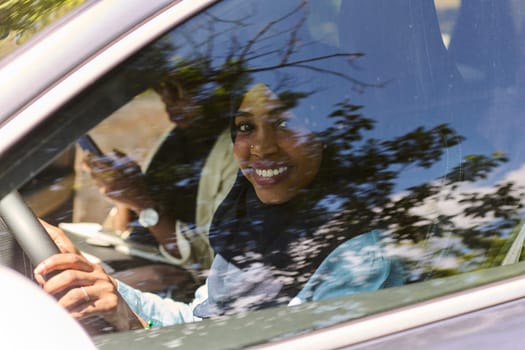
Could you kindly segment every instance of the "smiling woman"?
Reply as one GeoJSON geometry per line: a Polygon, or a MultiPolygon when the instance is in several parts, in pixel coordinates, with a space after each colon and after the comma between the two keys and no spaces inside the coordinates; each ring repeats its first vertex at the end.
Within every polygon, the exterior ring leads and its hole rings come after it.
{"type": "Polygon", "coordinates": [[[313,134],[296,126],[296,117],[282,109],[286,107],[271,90],[264,84],[257,84],[248,91],[243,100],[235,118],[235,133],[234,152],[242,172],[254,187],[258,197],[264,204],[278,204],[286,202],[312,182],[319,170],[322,157],[322,145],[313,134]]]}

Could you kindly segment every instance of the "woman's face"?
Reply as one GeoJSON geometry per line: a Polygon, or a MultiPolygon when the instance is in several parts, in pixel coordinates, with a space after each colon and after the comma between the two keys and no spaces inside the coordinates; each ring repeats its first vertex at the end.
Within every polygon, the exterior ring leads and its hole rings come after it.
{"type": "Polygon", "coordinates": [[[310,184],[319,171],[322,155],[322,145],[316,137],[300,123],[300,120],[291,113],[283,110],[283,105],[276,95],[266,86],[262,84],[257,84],[247,92],[243,99],[235,118],[236,136],[234,144],[234,153],[244,175],[252,184],[258,197],[263,203],[270,204],[284,203],[292,198],[302,189],[310,184]]]}

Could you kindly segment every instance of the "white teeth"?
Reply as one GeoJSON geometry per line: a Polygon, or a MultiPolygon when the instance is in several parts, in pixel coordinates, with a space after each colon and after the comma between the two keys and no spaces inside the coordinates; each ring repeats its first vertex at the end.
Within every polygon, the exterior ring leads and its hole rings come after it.
{"type": "Polygon", "coordinates": [[[288,170],[288,167],[282,166],[284,167],[281,167],[273,169],[263,169],[265,170],[259,169],[255,169],[255,171],[258,176],[265,177],[271,177],[279,175],[283,173],[288,170]]]}

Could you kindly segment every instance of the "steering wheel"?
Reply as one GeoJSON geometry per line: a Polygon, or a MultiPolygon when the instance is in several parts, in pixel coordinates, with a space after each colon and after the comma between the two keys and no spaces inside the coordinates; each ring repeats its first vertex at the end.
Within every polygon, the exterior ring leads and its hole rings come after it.
{"type": "Polygon", "coordinates": [[[50,256],[60,253],[58,248],[49,236],[44,228],[38,220],[36,216],[26,204],[20,195],[17,191],[13,191],[4,197],[0,202],[0,214],[12,234],[31,261],[35,266],[50,256]]]}
{"type": "MultiPolygon", "coordinates": [[[[53,255],[60,253],[58,248],[48,234],[33,212],[26,204],[18,191],[13,191],[4,197],[0,202],[0,214],[12,235],[13,235],[22,249],[30,259],[31,263],[35,266],[44,260],[53,255]]],[[[88,333],[92,335],[100,334],[108,329],[108,325],[101,316],[80,321],[88,333]]],[[[49,278],[58,272],[53,274],[49,274],[45,277],[49,278]]]]}

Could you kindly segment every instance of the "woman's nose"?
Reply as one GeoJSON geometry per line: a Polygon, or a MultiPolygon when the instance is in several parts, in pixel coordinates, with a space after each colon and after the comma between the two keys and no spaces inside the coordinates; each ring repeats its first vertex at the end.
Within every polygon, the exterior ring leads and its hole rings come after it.
{"type": "Polygon", "coordinates": [[[279,148],[278,145],[277,140],[275,136],[275,132],[271,130],[259,130],[256,134],[251,145],[250,144],[250,149],[251,153],[260,157],[263,157],[277,152],[279,148]]]}

